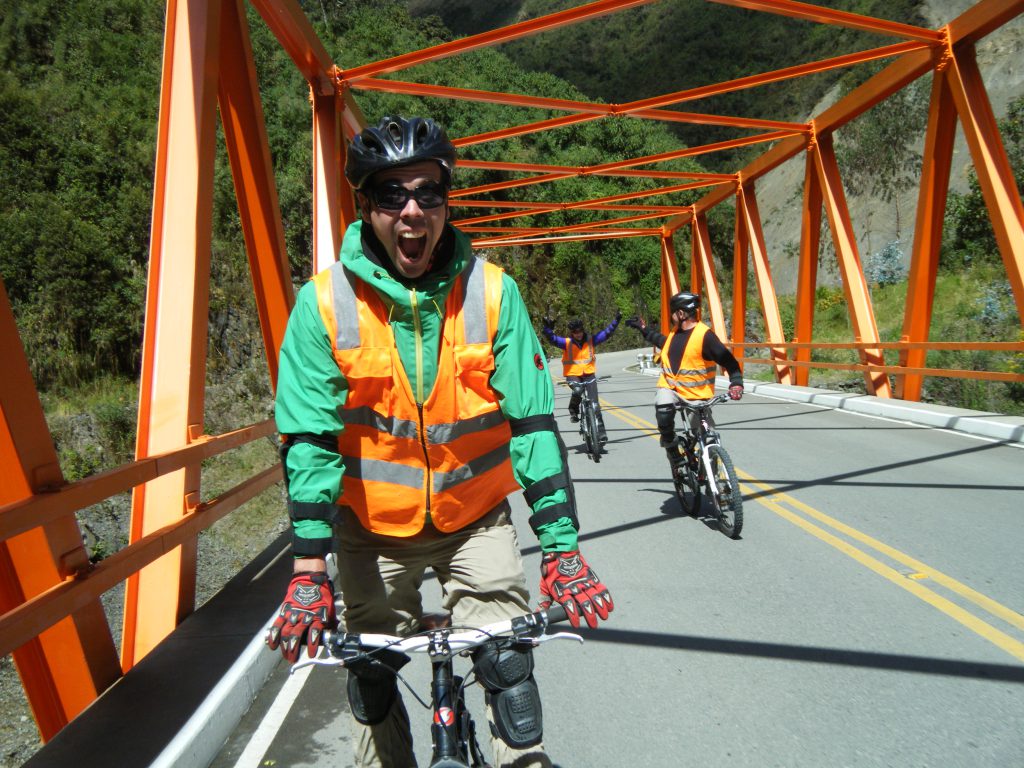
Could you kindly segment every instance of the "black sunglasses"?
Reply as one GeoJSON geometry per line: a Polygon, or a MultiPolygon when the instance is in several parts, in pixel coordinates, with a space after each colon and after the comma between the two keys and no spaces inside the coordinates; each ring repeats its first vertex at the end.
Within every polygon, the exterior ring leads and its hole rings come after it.
{"type": "Polygon", "coordinates": [[[396,183],[386,184],[372,187],[368,190],[370,198],[378,208],[389,210],[400,210],[404,209],[410,198],[414,198],[421,209],[432,209],[443,205],[447,198],[447,188],[436,182],[427,182],[412,190],[396,183]]]}

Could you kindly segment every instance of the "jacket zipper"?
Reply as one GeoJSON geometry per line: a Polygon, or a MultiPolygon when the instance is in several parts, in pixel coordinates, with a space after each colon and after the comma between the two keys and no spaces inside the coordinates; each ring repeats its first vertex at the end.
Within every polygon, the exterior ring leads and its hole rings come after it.
{"type": "Polygon", "coordinates": [[[432,480],[432,470],[430,466],[426,437],[423,409],[423,366],[422,362],[423,352],[422,327],[420,316],[419,306],[415,289],[410,291],[410,305],[414,324],[416,389],[415,394],[419,420],[420,441],[424,456],[424,464],[426,468],[425,485],[425,512],[426,522],[430,522],[430,488],[432,480]]]}

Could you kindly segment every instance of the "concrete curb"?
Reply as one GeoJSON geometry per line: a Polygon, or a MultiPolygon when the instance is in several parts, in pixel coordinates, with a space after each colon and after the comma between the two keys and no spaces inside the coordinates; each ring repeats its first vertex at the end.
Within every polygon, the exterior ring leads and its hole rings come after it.
{"type": "MultiPolygon", "coordinates": [[[[755,394],[811,404],[823,407],[844,410],[864,415],[888,418],[934,428],[947,429],[1008,442],[1024,443],[1024,417],[1009,416],[925,403],[888,399],[867,395],[769,383],[745,382],[745,390],[755,394]]],[[[719,378],[719,386],[727,386],[727,379],[719,378]]]]}
{"type": "Polygon", "coordinates": [[[259,633],[255,635],[236,662],[227,672],[177,734],[151,764],[149,768],[205,768],[210,765],[222,749],[225,742],[241,721],[281,659],[280,654],[268,652],[264,639],[267,631],[276,616],[276,610],[259,633]]]}
{"type": "MultiPolygon", "coordinates": [[[[862,394],[747,380],[744,384],[746,392],[774,398],[810,404],[870,416],[887,418],[933,428],[946,429],[1012,443],[1024,443],[1024,417],[1010,416],[926,403],[890,399],[862,394]]],[[[650,352],[640,349],[636,354],[637,363],[623,368],[627,372],[647,376],[660,376],[660,368],[650,366],[650,352]]],[[[727,377],[717,377],[716,387],[723,389],[728,387],[727,377]]],[[[631,357],[635,351],[626,351],[631,357]]]]}

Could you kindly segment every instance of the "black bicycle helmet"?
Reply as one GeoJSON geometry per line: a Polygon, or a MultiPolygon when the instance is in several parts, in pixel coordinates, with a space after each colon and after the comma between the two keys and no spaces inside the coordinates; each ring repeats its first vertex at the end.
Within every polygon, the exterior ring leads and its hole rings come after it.
{"type": "Polygon", "coordinates": [[[689,292],[681,292],[672,296],[669,303],[670,314],[682,309],[690,315],[694,315],[700,309],[700,297],[696,294],[689,292]]]}
{"type": "Polygon", "coordinates": [[[430,160],[437,161],[444,173],[444,183],[450,186],[452,173],[456,163],[456,150],[443,129],[433,119],[416,117],[385,116],[376,126],[363,129],[349,144],[345,169],[345,175],[355,189],[361,189],[368,178],[378,171],[430,160]]]}
{"type": "Polygon", "coordinates": [[[573,318],[568,322],[567,326],[570,332],[584,329],[583,321],[579,318],[573,318]]]}

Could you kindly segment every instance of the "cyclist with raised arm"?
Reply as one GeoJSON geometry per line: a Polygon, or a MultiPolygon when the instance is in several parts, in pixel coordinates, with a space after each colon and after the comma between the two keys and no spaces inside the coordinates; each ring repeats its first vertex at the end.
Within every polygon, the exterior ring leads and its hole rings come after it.
{"type": "MultiPolygon", "coordinates": [[[[743,391],[743,378],[738,361],[710,328],[699,320],[700,296],[689,292],[681,292],[672,296],[669,303],[671,327],[667,336],[648,326],[640,319],[627,319],[626,324],[640,331],[647,343],[660,350],[662,373],[658,380],[655,400],[656,420],[660,435],[660,444],[665,448],[673,471],[684,458],[675,447],[675,407],[678,400],[684,400],[694,403],[708,402],[714,395],[716,364],[722,366],[729,375],[728,396],[735,401],[741,399],[743,391]]],[[[690,430],[695,434],[700,426],[692,421],[696,416],[690,413],[690,430]]],[[[709,412],[709,422],[714,424],[709,412]]]]}
{"type": "MultiPolygon", "coordinates": [[[[326,630],[336,625],[333,588],[324,558],[335,551],[346,631],[404,635],[419,630],[423,609],[420,589],[426,568],[434,570],[455,625],[477,626],[527,613],[529,595],[507,496],[521,486],[532,511],[530,522],[542,549],[540,605],[563,604],[576,627],[582,618],[593,628],[613,610],[611,595],[578,550],[576,503],[553,413],[553,385],[517,284],[494,265],[472,256],[469,239],[449,224],[448,196],[457,153],[442,128],[429,118],[386,117],[357,135],[348,148],[345,172],[356,193],[360,218],[346,230],[338,262],[314,277],[297,295],[280,353],[276,409],[293,531],[293,576],[266,642],[294,663],[304,645],[314,656],[326,630]]],[[[497,767],[552,766],[543,749],[540,701],[529,649],[487,647],[476,654],[477,676],[485,690],[497,767]]],[[[347,676],[357,766],[415,766],[409,720],[392,669],[369,664],[347,676]]]]}
{"type": "MultiPolygon", "coordinates": [[[[599,400],[596,373],[596,347],[611,337],[621,320],[622,315],[620,310],[611,322],[603,329],[592,336],[587,333],[583,321],[577,317],[567,323],[569,337],[563,337],[554,333],[554,321],[549,317],[544,317],[542,331],[546,339],[553,345],[562,350],[563,375],[567,382],[581,384],[586,387],[588,397],[594,403],[598,424],[598,439],[602,444],[608,441],[599,400]]],[[[570,419],[573,423],[579,422],[581,394],[574,389],[568,404],[570,419]]]]}

